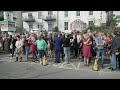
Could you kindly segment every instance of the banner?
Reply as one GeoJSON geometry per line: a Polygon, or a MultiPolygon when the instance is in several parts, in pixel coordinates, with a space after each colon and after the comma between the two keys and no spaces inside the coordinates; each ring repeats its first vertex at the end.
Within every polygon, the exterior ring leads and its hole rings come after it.
{"type": "Polygon", "coordinates": [[[11,32],[12,31],[16,31],[16,29],[15,22],[7,21],[0,21],[0,25],[1,31],[6,31],[11,32]]]}

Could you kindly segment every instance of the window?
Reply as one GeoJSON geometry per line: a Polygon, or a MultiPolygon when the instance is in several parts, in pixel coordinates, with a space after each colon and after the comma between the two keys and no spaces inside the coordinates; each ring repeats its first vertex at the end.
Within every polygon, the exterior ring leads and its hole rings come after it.
{"type": "Polygon", "coordinates": [[[38,19],[41,19],[42,17],[42,12],[38,12],[38,19]]]}
{"type": "Polygon", "coordinates": [[[64,22],[64,30],[68,30],[68,22],[64,22]]]}
{"type": "Polygon", "coordinates": [[[89,11],[89,15],[93,15],[93,11],[89,11]]]}
{"type": "Polygon", "coordinates": [[[38,23],[38,29],[40,29],[40,25],[38,23]]]}
{"type": "Polygon", "coordinates": [[[28,13],[28,16],[32,16],[32,13],[28,13]]]}
{"type": "Polygon", "coordinates": [[[65,11],[64,14],[65,17],[68,17],[68,11],[65,11]]]}
{"type": "Polygon", "coordinates": [[[29,29],[33,29],[33,25],[31,24],[29,24],[29,29]]]}
{"type": "Polygon", "coordinates": [[[80,16],[80,11],[76,11],[76,16],[80,16]]]}
{"type": "Polygon", "coordinates": [[[52,22],[48,22],[48,27],[52,27],[52,22]]]}
{"type": "Polygon", "coordinates": [[[48,16],[52,15],[52,11],[48,11],[48,16]]]}
{"type": "Polygon", "coordinates": [[[94,25],[93,21],[89,21],[89,26],[93,26],[94,25]]]}

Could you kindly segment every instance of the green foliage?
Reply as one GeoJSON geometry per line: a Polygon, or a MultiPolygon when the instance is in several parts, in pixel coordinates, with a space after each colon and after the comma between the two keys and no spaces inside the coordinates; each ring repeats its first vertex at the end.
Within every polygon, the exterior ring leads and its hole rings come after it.
{"type": "Polygon", "coordinates": [[[4,17],[2,16],[0,16],[0,21],[3,21],[4,19],[4,17]]]}
{"type": "Polygon", "coordinates": [[[53,27],[53,32],[58,32],[59,30],[57,26],[54,28],[53,27]]]}
{"type": "MultiPolygon", "coordinates": [[[[92,27],[89,27],[81,32],[79,33],[82,35],[83,35],[85,31],[86,33],[89,29],[91,32],[97,31],[95,32],[102,32],[106,35],[109,35],[107,34],[111,35],[112,31],[113,33],[113,29],[107,29],[107,28],[102,26],[98,27],[94,27],[96,26],[92,27]]],[[[114,29],[116,31],[120,31],[120,27],[118,27],[114,29]]]]}
{"type": "Polygon", "coordinates": [[[20,33],[22,34],[27,31],[23,28],[17,27],[16,28],[15,34],[16,33],[20,33]]]}
{"type": "Polygon", "coordinates": [[[118,24],[117,23],[117,17],[114,15],[112,15],[110,19],[106,24],[112,28],[114,30],[115,30],[118,24]]]}

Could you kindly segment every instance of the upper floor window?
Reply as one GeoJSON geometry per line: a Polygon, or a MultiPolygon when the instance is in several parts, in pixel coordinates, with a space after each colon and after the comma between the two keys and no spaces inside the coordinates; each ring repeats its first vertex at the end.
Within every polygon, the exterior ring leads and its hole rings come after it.
{"type": "Polygon", "coordinates": [[[42,12],[38,12],[38,19],[41,19],[42,17],[42,12]]]}
{"type": "Polygon", "coordinates": [[[89,15],[93,15],[93,11],[89,11],[89,15]]]}
{"type": "Polygon", "coordinates": [[[80,16],[80,11],[76,11],[76,16],[80,16]]]}
{"type": "Polygon", "coordinates": [[[64,16],[67,17],[68,17],[68,11],[64,11],[64,16]]]}
{"type": "Polygon", "coordinates": [[[48,11],[48,16],[52,15],[52,11],[48,11]]]}

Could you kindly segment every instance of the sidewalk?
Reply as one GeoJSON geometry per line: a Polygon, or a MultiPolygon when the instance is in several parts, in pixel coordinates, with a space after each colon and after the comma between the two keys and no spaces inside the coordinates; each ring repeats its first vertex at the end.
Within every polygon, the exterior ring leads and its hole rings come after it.
{"type": "MultiPolygon", "coordinates": [[[[84,66],[83,60],[82,62],[81,59],[71,59],[71,60],[70,64],[66,64],[64,61],[60,61],[62,62],[57,64],[58,63],[54,63],[54,60],[48,59],[48,65],[46,66],[52,66],[58,68],[66,69],[75,70],[81,70],[90,71],[94,71],[92,70],[93,66],[94,61],[93,63],[94,60],[92,60],[92,61],[89,66],[88,68],[88,66],[84,66]]],[[[120,70],[117,69],[116,71],[112,71],[109,69],[108,69],[110,66],[110,61],[109,60],[105,60],[104,69],[99,69],[101,70],[97,72],[115,73],[119,73],[120,75],[120,70]]],[[[5,61],[4,60],[6,61],[13,62],[15,61],[15,57],[12,59],[11,60],[9,54],[5,55],[0,55],[1,58],[0,59],[1,60],[5,61]]],[[[39,62],[32,62],[32,60],[31,59],[27,61],[26,62],[25,55],[23,55],[23,62],[22,63],[34,64],[34,65],[38,64],[39,66],[39,62]]],[[[94,72],[96,72],[95,70],[94,72]]]]}

